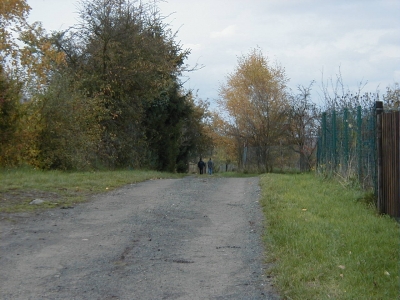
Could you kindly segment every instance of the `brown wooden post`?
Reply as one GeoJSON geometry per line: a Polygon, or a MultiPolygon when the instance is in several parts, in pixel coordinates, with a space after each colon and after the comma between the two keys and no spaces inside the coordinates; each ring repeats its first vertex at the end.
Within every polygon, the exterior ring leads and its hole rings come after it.
{"type": "Polygon", "coordinates": [[[383,194],[382,167],[382,122],[383,102],[381,101],[376,101],[375,105],[376,119],[376,144],[377,150],[376,148],[377,162],[377,198],[378,196],[377,203],[377,208],[380,213],[382,213],[381,208],[382,210],[382,203],[383,199],[382,198],[383,194]]]}
{"type": "Polygon", "coordinates": [[[392,203],[391,207],[392,209],[391,216],[398,218],[400,217],[400,206],[399,208],[400,200],[400,188],[399,184],[400,180],[400,172],[399,168],[400,163],[399,159],[400,151],[399,142],[400,144],[400,114],[397,110],[394,114],[395,120],[394,118],[395,134],[395,143],[394,162],[395,160],[394,166],[395,180],[393,184],[394,188],[393,200],[392,203]]]}
{"type": "Polygon", "coordinates": [[[394,184],[396,187],[396,192],[394,202],[394,215],[399,221],[400,219],[400,113],[398,110],[396,113],[396,134],[397,132],[396,139],[396,145],[397,153],[395,153],[396,157],[396,171],[397,179],[395,183],[394,184]]]}

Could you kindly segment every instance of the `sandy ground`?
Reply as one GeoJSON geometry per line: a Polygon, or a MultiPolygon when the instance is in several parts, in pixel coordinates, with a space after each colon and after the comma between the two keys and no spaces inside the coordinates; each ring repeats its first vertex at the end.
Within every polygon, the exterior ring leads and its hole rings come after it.
{"type": "Polygon", "coordinates": [[[264,250],[261,240],[263,228],[263,216],[258,202],[259,194],[258,178],[217,178],[206,175],[169,180],[158,180],[129,185],[115,191],[93,197],[89,202],[66,209],[54,209],[38,213],[2,215],[0,221],[0,299],[6,299],[279,299],[265,273],[267,266],[263,260],[264,250]]]}

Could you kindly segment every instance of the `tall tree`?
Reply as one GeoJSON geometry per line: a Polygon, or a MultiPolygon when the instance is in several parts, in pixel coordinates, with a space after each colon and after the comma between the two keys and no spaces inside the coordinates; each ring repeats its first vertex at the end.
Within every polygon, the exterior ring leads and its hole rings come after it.
{"type": "Polygon", "coordinates": [[[19,33],[26,23],[26,20],[29,14],[30,8],[25,0],[9,0],[3,1],[0,5],[0,60],[1,64],[4,64],[6,59],[13,58],[17,57],[18,53],[18,45],[14,34],[15,32],[19,33]]]}
{"type": "Polygon", "coordinates": [[[196,161],[207,152],[208,154],[213,147],[213,142],[210,135],[210,125],[208,121],[209,117],[209,102],[199,99],[196,100],[194,95],[191,93],[186,94],[186,102],[190,109],[190,113],[184,120],[182,131],[180,138],[180,146],[177,161],[177,171],[184,172],[188,170],[189,161],[196,161]]]}
{"type": "Polygon", "coordinates": [[[68,65],[77,80],[81,85],[80,89],[90,98],[102,98],[102,113],[100,122],[103,132],[99,149],[99,155],[106,166],[113,167],[131,166],[139,167],[149,163],[159,169],[171,170],[176,162],[172,157],[180,136],[171,132],[179,132],[181,121],[187,114],[185,99],[180,90],[179,76],[184,69],[183,63],[189,52],[181,49],[180,45],[175,42],[175,36],[164,23],[155,4],[146,4],[140,1],[118,0],[86,0],[81,2],[82,6],[80,12],[81,21],[76,30],[60,33],[55,37],[59,49],[65,51],[68,65]],[[165,125],[159,131],[168,131],[171,150],[160,152],[159,141],[167,136],[156,132],[155,128],[161,123],[165,125]]]}
{"type": "Polygon", "coordinates": [[[11,165],[17,164],[20,158],[20,142],[17,137],[17,133],[19,128],[19,120],[21,116],[21,108],[20,97],[21,85],[16,81],[9,78],[5,73],[0,64],[0,166],[11,165]]]}
{"type": "Polygon", "coordinates": [[[51,81],[45,92],[38,96],[38,100],[31,104],[40,114],[40,118],[37,123],[39,127],[36,146],[37,154],[35,158],[34,164],[43,169],[80,170],[92,169],[97,167],[97,152],[98,142],[101,138],[101,128],[97,118],[101,115],[101,99],[94,97],[86,97],[75,87],[79,84],[72,81],[68,72],[60,70],[53,75],[51,81]]]}
{"type": "Polygon", "coordinates": [[[228,113],[228,118],[231,125],[230,134],[235,137],[238,151],[238,160],[244,162],[241,157],[250,146],[254,151],[256,162],[260,170],[271,171],[274,164],[273,147],[279,144],[279,140],[284,134],[288,118],[288,99],[286,89],[287,78],[284,69],[279,65],[271,65],[266,57],[264,57],[260,49],[253,49],[247,56],[243,56],[238,59],[238,65],[234,73],[227,75],[227,82],[220,87],[220,105],[224,112],[228,113]]]}
{"type": "Polygon", "coordinates": [[[19,51],[19,47],[15,35],[18,30],[26,23],[26,19],[29,13],[30,8],[24,0],[11,0],[9,1],[3,1],[0,5],[0,165],[7,165],[15,163],[17,159],[16,151],[13,151],[12,147],[16,146],[15,136],[18,126],[21,110],[20,100],[21,96],[21,87],[20,82],[11,76],[9,66],[10,63],[15,66],[19,51]]]}
{"type": "Polygon", "coordinates": [[[176,170],[177,160],[180,150],[181,143],[180,139],[185,121],[189,117],[192,112],[186,97],[188,95],[182,95],[177,84],[171,86],[170,90],[161,95],[150,104],[146,110],[143,124],[146,130],[146,141],[149,147],[149,158],[151,163],[157,170],[174,172],[176,170]]]}
{"type": "Polygon", "coordinates": [[[110,168],[130,166],[136,167],[151,166],[161,170],[184,170],[190,157],[204,139],[194,138],[193,132],[202,137],[204,109],[195,104],[190,94],[183,91],[179,77],[186,67],[183,63],[190,52],[175,41],[175,36],[164,22],[155,1],[150,3],[126,0],[81,0],[80,24],[64,32],[56,32],[50,38],[39,23],[30,24],[26,21],[30,8],[24,0],[8,0],[0,5],[0,64],[2,68],[0,84],[1,115],[6,126],[0,127],[7,135],[16,128],[22,129],[21,139],[26,143],[17,147],[26,150],[25,157],[29,158],[28,162],[42,168],[79,169],[89,168],[99,164],[110,168]],[[19,106],[21,95],[27,96],[31,101],[19,106]],[[20,83],[24,83],[25,89],[21,89],[20,83]],[[18,119],[14,125],[9,122],[18,119]]]}
{"type": "Polygon", "coordinates": [[[290,146],[295,152],[299,154],[299,161],[300,171],[304,172],[310,170],[312,166],[312,159],[317,145],[316,140],[318,133],[319,126],[320,112],[316,104],[311,101],[311,90],[314,82],[311,82],[308,87],[298,86],[299,94],[292,97],[290,101],[289,125],[288,129],[289,137],[287,141],[290,146]]]}
{"type": "Polygon", "coordinates": [[[3,67],[3,70],[8,74],[19,79],[19,81],[24,83],[26,93],[28,87],[35,91],[39,89],[43,89],[47,82],[48,76],[54,66],[64,62],[64,55],[53,47],[51,42],[46,32],[42,27],[41,23],[37,22],[30,24],[27,20],[31,9],[25,0],[8,0],[2,2],[0,6],[0,63],[3,67]]]}
{"type": "Polygon", "coordinates": [[[36,92],[44,90],[47,86],[50,73],[64,61],[64,56],[52,46],[49,38],[39,22],[29,24],[27,20],[30,11],[30,7],[25,0],[7,0],[1,2],[0,7],[0,99],[1,133],[2,137],[0,159],[0,164],[20,163],[22,157],[28,158],[35,150],[30,147],[35,144],[36,134],[32,128],[36,128],[35,121],[40,120],[40,115],[34,118],[28,116],[29,110],[28,104],[22,105],[21,100],[33,97],[36,92]],[[8,152],[4,149],[14,149],[8,152]]]}

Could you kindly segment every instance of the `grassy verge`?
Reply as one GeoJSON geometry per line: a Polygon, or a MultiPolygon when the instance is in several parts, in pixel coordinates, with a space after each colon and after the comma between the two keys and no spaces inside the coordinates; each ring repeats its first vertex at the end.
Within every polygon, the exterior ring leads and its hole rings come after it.
{"type": "Polygon", "coordinates": [[[219,172],[213,173],[213,176],[217,177],[232,178],[243,178],[254,177],[258,177],[259,175],[260,174],[253,173],[249,173],[234,171],[236,172],[219,172]]]}
{"type": "Polygon", "coordinates": [[[363,195],[360,191],[343,188],[339,183],[324,181],[311,174],[303,175],[288,175],[268,174],[261,176],[262,196],[262,203],[267,222],[267,230],[264,238],[268,249],[268,261],[275,263],[272,272],[282,297],[288,299],[399,299],[399,279],[400,237],[399,224],[389,217],[376,215],[375,210],[362,201],[363,195]]]}
{"type": "Polygon", "coordinates": [[[106,192],[127,184],[139,182],[151,179],[174,178],[179,178],[183,175],[158,172],[154,171],[127,171],[79,172],[43,171],[28,169],[15,169],[11,170],[0,170],[0,212],[16,212],[64,206],[70,206],[76,203],[86,201],[90,195],[106,192]],[[40,205],[30,205],[29,203],[35,199],[40,199],[46,201],[40,205]]]}

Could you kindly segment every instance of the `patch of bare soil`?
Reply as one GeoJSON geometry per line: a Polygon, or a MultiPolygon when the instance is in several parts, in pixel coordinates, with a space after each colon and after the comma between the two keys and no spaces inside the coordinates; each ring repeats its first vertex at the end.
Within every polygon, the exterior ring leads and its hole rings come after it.
{"type": "Polygon", "coordinates": [[[103,195],[94,196],[90,202],[77,205],[70,209],[55,209],[27,214],[10,214],[0,219],[0,299],[279,299],[264,271],[268,267],[263,260],[264,250],[261,240],[263,228],[263,216],[258,201],[259,195],[258,178],[216,178],[205,175],[201,177],[190,176],[183,179],[150,181],[125,187],[103,195]]]}
{"type": "Polygon", "coordinates": [[[9,207],[26,203],[36,199],[41,199],[50,202],[57,202],[57,199],[60,199],[61,196],[57,193],[44,191],[34,190],[29,190],[25,191],[21,190],[11,190],[7,192],[0,193],[0,208],[9,207]]]}

